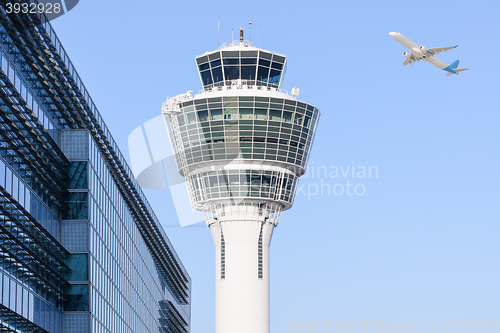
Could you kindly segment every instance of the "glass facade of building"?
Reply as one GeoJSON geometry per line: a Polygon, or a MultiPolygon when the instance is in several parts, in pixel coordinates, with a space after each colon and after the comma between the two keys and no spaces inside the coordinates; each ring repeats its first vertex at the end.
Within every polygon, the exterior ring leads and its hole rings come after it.
{"type": "Polygon", "coordinates": [[[59,40],[45,17],[38,14],[7,14],[2,6],[0,10],[0,318],[0,332],[49,332],[62,333],[85,332],[190,332],[190,278],[143,194],[59,40]]]}

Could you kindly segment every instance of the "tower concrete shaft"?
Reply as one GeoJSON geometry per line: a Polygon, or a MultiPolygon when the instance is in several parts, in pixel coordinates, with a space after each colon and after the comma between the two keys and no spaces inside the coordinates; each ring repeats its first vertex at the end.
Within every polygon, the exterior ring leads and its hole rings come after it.
{"type": "Polygon", "coordinates": [[[216,332],[220,333],[229,332],[269,332],[269,247],[272,234],[275,224],[259,213],[255,207],[235,206],[223,217],[208,221],[215,245],[216,261],[216,332]]]}
{"type": "Polygon", "coordinates": [[[294,88],[292,95],[279,89],[286,66],[286,56],[253,47],[248,41],[237,41],[196,58],[203,90],[194,96],[189,92],[167,99],[162,108],[176,160],[178,171],[185,179],[193,209],[203,211],[214,240],[216,256],[216,333],[269,333],[269,247],[274,228],[278,223],[282,211],[291,209],[299,177],[304,174],[319,116],[319,110],[311,105],[297,100],[298,88],[294,88]]]}

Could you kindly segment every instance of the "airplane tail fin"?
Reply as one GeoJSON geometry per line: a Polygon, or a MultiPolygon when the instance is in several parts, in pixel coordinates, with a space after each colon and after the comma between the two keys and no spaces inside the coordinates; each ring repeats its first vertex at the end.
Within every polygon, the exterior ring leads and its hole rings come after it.
{"type": "MultiPolygon", "coordinates": [[[[459,72],[464,71],[470,69],[468,68],[463,68],[457,69],[459,68],[454,68],[453,70],[455,73],[456,74],[458,75],[459,72]]],[[[447,76],[453,75],[451,74],[455,74],[454,73],[449,72],[448,71],[447,76]]]]}
{"type": "Polygon", "coordinates": [[[455,61],[449,65],[449,68],[454,69],[458,67],[459,61],[460,60],[457,60],[455,61]]]}

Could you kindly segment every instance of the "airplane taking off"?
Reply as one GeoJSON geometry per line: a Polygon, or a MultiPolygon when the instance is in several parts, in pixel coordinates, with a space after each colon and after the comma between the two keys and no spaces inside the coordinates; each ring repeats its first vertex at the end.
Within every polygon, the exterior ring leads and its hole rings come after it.
{"type": "Polygon", "coordinates": [[[407,65],[417,61],[423,60],[435,65],[435,66],[448,72],[446,75],[449,76],[453,74],[458,74],[462,71],[470,69],[468,68],[457,68],[460,60],[457,60],[449,65],[444,62],[433,55],[441,52],[456,48],[459,45],[447,47],[433,48],[428,49],[424,46],[420,46],[403,35],[398,32],[390,32],[389,35],[396,40],[411,50],[412,53],[403,52],[403,56],[407,59],[402,65],[407,65]]]}

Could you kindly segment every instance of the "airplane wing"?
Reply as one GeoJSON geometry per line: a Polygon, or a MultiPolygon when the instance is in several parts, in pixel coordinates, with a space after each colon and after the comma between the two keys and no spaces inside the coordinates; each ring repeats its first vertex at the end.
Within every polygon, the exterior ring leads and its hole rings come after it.
{"type": "Polygon", "coordinates": [[[410,58],[407,58],[403,64],[403,65],[407,66],[405,65],[411,64],[420,60],[414,56],[413,53],[412,53],[410,58]]]}
{"type": "Polygon", "coordinates": [[[427,50],[433,55],[437,54],[441,52],[446,52],[448,50],[456,48],[458,45],[454,46],[446,47],[435,48],[431,48],[427,50]]]}

